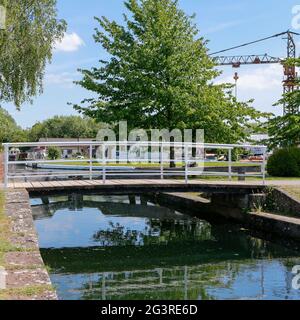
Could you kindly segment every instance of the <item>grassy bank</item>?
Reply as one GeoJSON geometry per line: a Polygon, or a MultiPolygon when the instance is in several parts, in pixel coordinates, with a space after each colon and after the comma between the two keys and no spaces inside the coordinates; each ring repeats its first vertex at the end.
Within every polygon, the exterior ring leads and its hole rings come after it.
{"type": "MultiPolygon", "coordinates": [[[[9,272],[19,271],[22,272],[28,270],[33,271],[39,269],[41,265],[32,265],[29,260],[28,265],[27,265],[8,263],[7,262],[5,257],[7,253],[16,254],[16,255],[22,252],[30,252],[35,249],[27,249],[23,247],[11,244],[11,238],[17,237],[21,235],[21,233],[13,232],[12,229],[13,220],[8,217],[5,212],[5,195],[4,191],[0,189],[0,266],[5,268],[9,272]]],[[[0,300],[9,300],[14,299],[21,300],[26,299],[24,300],[35,298],[36,296],[41,297],[45,296],[46,298],[49,294],[53,294],[54,290],[51,285],[38,284],[36,285],[20,285],[20,287],[3,289],[4,290],[0,290],[0,300]]],[[[30,279],[28,279],[28,283],[30,284],[30,279]]]]}
{"type": "Polygon", "coordinates": [[[9,218],[5,216],[4,210],[4,206],[5,200],[4,191],[0,189],[0,266],[1,266],[5,267],[5,263],[4,258],[5,253],[12,251],[15,251],[15,249],[10,243],[9,239],[11,231],[10,230],[10,223],[9,218]]]}
{"type": "Polygon", "coordinates": [[[285,187],[282,189],[284,190],[290,194],[290,195],[294,197],[300,201],[300,180],[299,182],[299,186],[295,186],[285,187]]]}

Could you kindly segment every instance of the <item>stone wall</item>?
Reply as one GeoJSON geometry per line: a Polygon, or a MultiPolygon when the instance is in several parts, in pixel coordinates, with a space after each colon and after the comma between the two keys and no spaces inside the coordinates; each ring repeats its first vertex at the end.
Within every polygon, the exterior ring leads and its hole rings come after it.
{"type": "Polygon", "coordinates": [[[10,236],[9,240],[11,249],[4,255],[4,261],[6,276],[5,287],[8,291],[8,300],[57,300],[57,296],[55,291],[51,284],[50,278],[41,256],[39,249],[38,239],[33,220],[32,212],[27,191],[21,189],[7,191],[5,195],[5,213],[10,218],[11,224],[10,236]]]}
{"type": "Polygon", "coordinates": [[[267,199],[268,199],[267,205],[269,209],[276,212],[287,213],[291,213],[295,215],[295,214],[300,216],[300,201],[299,201],[295,198],[283,190],[281,189],[274,188],[268,195],[267,199]]]}
{"type": "Polygon", "coordinates": [[[4,157],[3,153],[0,153],[0,184],[4,182],[4,157]]]}
{"type": "Polygon", "coordinates": [[[296,218],[288,217],[266,213],[253,213],[246,214],[246,221],[245,219],[246,224],[251,228],[268,233],[275,234],[280,237],[284,240],[287,239],[291,239],[299,241],[300,239],[300,219],[296,218]]]}
{"type": "MultiPolygon", "coordinates": [[[[264,194],[248,195],[241,196],[237,194],[233,195],[223,194],[214,194],[210,201],[204,199],[197,195],[191,195],[184,193],[160,193],[156,195],[156,201],[160,204],[182,211],[183,213],[192,214],[200,219],[204,219],[210,222],[213,220],[217,221],[221,218],[241,224],[250,229],[256,231],[261,231],[266,235],[278,235],[282,240],[286,240],[290,239],[300,241],[300,219],[291,217],[261,212],[250,212],[242,209],[248,206],[250,211],[253,203],[260,202],[264,202],[264,194]]],[[[276,193],[279,205],[283,201],[289,203],[286,209],[292,210],[297,213],[296,203],[290,198],[282,198],[288,196],[280,193],[276,193]]]]}

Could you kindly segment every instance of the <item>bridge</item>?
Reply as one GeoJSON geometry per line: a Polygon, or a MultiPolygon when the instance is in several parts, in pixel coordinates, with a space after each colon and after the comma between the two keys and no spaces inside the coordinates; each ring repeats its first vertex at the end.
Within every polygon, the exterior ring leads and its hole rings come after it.
{"type": "Polygon", "coordinates": [[[24,188],[31,192],[56,191],[61,191],[82,189],[87,190],[122,190],[131,189],[143,191],[161,189],[167,191],[171,189],[178,191],[194,190],[198,185],[203,190],[210,180],[202,180],[211,177],[226,179],[230,184],[222,182],[223,186],[219,187],[223,190],[230,188],[243,191],[248,186],[237,186],[233,180],[250,178],[250,185],[264,185],[266,174],[266,155],[267,147],[259,145],[241,144],[220,144],[153,142],[142,141],[106,142],[91,141],[87,142],[68,142],[16,143],[4,144],[5,158],[4,169],[5,187],[18,189],[24,188]],[[63,154],[66,148],[82,150],[83,156],[79,158],[49,159],[47,155],[49,148],[57,148],[63,154]],[[233,155],[234,150],[244,150],[261,153],[261,157],[255,162],[239,159],[234,162],[233,155]],[[220,157],[214,156],[219,153],[220,157]]]}

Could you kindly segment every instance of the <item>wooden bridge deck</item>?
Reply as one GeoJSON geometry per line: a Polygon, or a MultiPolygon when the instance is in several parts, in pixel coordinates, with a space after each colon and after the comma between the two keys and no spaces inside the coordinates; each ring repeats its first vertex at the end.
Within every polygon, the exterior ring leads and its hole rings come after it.
{"type": "MultiPolygon", "coordinates": [[[[162,180],[154,179],[145,180],[137,179],[136,180],[130,179],[122,180],[107,180],[104,182],[101,180],[77,180],[55,181],[45,181],[35,182],[37,181],[19,183],[21,182],[10,183],[8,188],[18,189],[22,188],[23,189],[50,188],[55,187],[59,188],[64,187],[69,187],[92,186],[101,186],[108,185],[113,186],[122,185],[122,186],[126,185],[130,186],[131,185],[183,185],[213,184],[213,185],[217,184],[240,185],[244,185],[244,182],[228,182],[222,181],[218,182],[214,181],[210,182],[209,180],[190,180],[187,184],[182,180],[166,179],[162,180]]],[[[254,181],[249,184],[254,185],[261,185],[263,184],[254,181]]],[[[247,181],[247,186],[249,183],[247,181]]]]}
{"type": "Polygon", "coordinates": [[[267,186],[279,187],[284,186],[295,186],[300,187],[300,180],[282,180],[266,181],[265,186],[261,180],[238,181],[212,180],[191,180],[186,184],[184,180],[164,179],[166,180],[139,179],[133,180],[123,179],[121,180],[108,180],[104,182],[101,180],[77,180],[55,181],[26,182],[22,183],[18,182],[8,184],[10,189],[25,189],[31,193],[59,193],[85,190],[93,192],[93,191],[126,192],[143,192],[154,191],[183,192],[194,192],[201,191],[205,192],[238,193],[260,192],[267,186]]]}
{"type": "Polygon", "coordinates": [[[241,182],[218,181],[200,180],[190,180],[187,184],[182,180],[167,179],[163,180],[140,179],[134,180],[127,180],[108,180],[104,182],[101,180],[80,180],[54,181],[26,182],[22,183],[18,182],[8,184],[10,189],[26,189],[30,192],[39,192],[56,191],[58,192],[68,190],[77,190],[81,189],[86,190],[121,190],[126,191],[126,189],[131,189],[145,191],[145,189],[167,189],[176,191],[176,189],[181,190],[192,191],[198,188],[208,188],[227,189],[244,192],[242,190],[251,188],[258,188],[260,189],[264,187],[262,181],[254,181],[245,183],[241,182]]]}

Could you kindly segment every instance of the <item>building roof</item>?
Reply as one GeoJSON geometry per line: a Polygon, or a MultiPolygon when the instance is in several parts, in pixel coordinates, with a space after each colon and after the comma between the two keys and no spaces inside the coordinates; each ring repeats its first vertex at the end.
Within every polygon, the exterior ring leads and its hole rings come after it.
{"type": "Polygon", "coordinates": [[[250,139],[254,141],[260,142],[261,141],[268,140],[270,138],[268,134],[254,134],[250,136],[250,139]]]}
{"type": "Polygon", "coordinates": [[[39,142],[84,142],[95,141],[95,139],[87,138],[41,138],[40,137],[39,142]]]}

